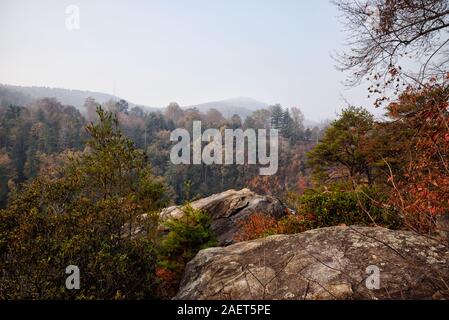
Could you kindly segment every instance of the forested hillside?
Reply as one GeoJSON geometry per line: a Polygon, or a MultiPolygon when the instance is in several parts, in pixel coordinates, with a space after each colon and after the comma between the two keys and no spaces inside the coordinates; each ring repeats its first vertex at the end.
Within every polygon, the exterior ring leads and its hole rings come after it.
{"type": "MultiPolygon", "coordinates": [[[[91,91],[75,90],[57,88],[34,86],[19,86],[4,84],[0,84],[0,105],[6,105],[11,104],[24,106],[35,100],[46,98],[54,98],[60,102],[61,104],[74,106],[82,112],[85,112],[84,105],[86,99],[90,97],[94,98],[99,103],[104,103],[112,99],[118,99],[117,97],[111,94],[91,91]]],[[[153,109],[157,110],[158,108],[144,107],[149,110],[153,109]]],[[[135,106],[135,103],[129,102],[130,106],[135,106]]]]}
{"type": "MultiPolygon", "coordinates": [[[[137,148],[145,151],[154,173],[165,178],[172,192],[173,201],[180,203],[188,199],[205,196],[231,188],[240,188],[248,185],[256,190],[279,195],[285,195],[287,191],[296,191],[310,183],[305,165],[305,153],[313,147],[321,133],[318,128],[304,128],[301,110],[294,108],[290,110],[277,106],[258,110],[243,120],[237,114],[227,119],[217,110],[211,109],[206,113],[201,113],[195,108],[184,110],[176,104],[171,104],[162,112],[147,112],[139,107],[130,107],[125,100],[111,100],[104,104],[105,109],[117,115],[123,133],[132,140],[137,148]],[[170,132],[176,128],[185,128],[191,131],[194,120],[200,120],[204,131],[208,128],[257,129],[279,128],[281,132],[280,170],[274,179],[264,179],[258,176],[258,167],[254,165],[215,165],[177,166],[172,164],[169,157],[171,147],[170,132]]],[[[85,149],[86,135],[85,126],[89,123],[99,121],[96,112],[97,102],[89,97],[85,102],[86,117],[82,115],[75,107],[64,105],[52,98],[45,98],[30,102],[28,107],[6,103],[0,106],[0,126],[1,178],[0,204],[5,207],[8,192],[13,190],[23,182],[29,180],[59,164],[68,152],[81,152],[85,149]]],[[[6,93],[3,93],[4,101],[8,101],[6,93]]]]}

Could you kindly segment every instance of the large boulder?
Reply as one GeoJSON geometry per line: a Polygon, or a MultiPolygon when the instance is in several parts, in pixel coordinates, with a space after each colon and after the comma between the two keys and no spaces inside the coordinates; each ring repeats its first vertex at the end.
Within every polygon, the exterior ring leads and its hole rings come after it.
{"type": "MultiPolygon", "coordinates": [[[[278,219],[287,214],[288,210],[280,200],[274,197],[259,195],[248,189],[236,190],[231,189],[221,193],[217,194],[192,202],[191,206],[196,209],[204,210],[211,216],[212,222],[212,228],[218,240],[220,246],[232,244],[236,236],[240,231],[241,221],[246,220],[251,214],[258,213],[267,215],[278,219]]],[[[162,219],[174,218],[182,216],[183,212],[179,206],[173,206],[163,210],[160,215],[162,219]]]]}
{"type": "Polygon", "coordinates": [[[449,298],[449,254],[448,247],[435,240],[408,231],[395,231],[378,227],[352,227],[340,226],[312,230],[294,235],[278,235],[251,241],[237,243],[227,247],[205,249],[199,252],[193,260],[188,263],[176,299],[430,299],[449,298]]]}

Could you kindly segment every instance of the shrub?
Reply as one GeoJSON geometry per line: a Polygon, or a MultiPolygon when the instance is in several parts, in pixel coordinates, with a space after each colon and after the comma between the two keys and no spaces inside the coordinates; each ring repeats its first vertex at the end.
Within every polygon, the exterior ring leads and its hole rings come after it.
{"type": "Polygon", "coordinates": [[[293,234],[302,232],[308,230],[309,220],[305,217],[301,215],[289,214],[288,215],[280,219],[277,224],[277,233],[282,234],[293,234]]]}
{"type": "Polygon", "coordinates": [[[181,217],[166,220],[162,225],[170,231],[162,240],[159,247],[159,256],[157,273],[160,281],[158,290],[159,294],[162,298],[173,296],[176,292],[186,263],[192,259],[199,250],[217,245],[216,238],[211,228],[211,219],[207,213],[200,210],[194,209],[191,205],[187,204],[182,209],[184,213],[181,217]]]}
{"type": "Polygon", "coordinates": [[[240,221],[239,226],[240,232],[235,236],[235,241],[245,241],[260,238],[274,234],[276,234],[277,224],[276,219],[270,216],[260,213],[255,213],[250,216],[245,220],[240,221]]]}
{"type": "Polygon", "coordinates": [[[240,222],[239,226],[240,230],[235,238],[235,241],[246,241],[265,237],[276,234],[295,234],[307,230],[308,221],[302,216],[296,215],[289,213],[281,219],[277,220],[271,216],[260,213],[255,213],[247,218],[247,219],[240,222]]]}
{"type": "Polygon", "coordinates": [[[373,187],[365,187],[357,191],[344,189],[340,186],[334,185],[332,190],[321,190],[311,189],[306,191],[303,195],[294,197],[293,202],[297,210],[296,214],[289,213],[281,219],[277,220],[270,216],[258,213],[252,215],[240,223],[240,231],[235,238],[236,241],[246,241],[264,237],[275,234],[293,234],[316,228],[340,225],[378,225],[394,229],[400,227],[402,223],[398,213],[394,208],[385,204],[389,197],[373,187]]]}
{"type": "Polygon", "coordinates": [[[391,206],[386,205],[388,200],[388,196],[375,187],[364,187],[358,190],[349,190],[341,189],[337,186],[334,186],[326,190],[318,190],[314,189],[308,190],[296,199],[296,208],[299,215],[304,216],[309,228],[313,228],[333,226],[341,224],[350,225],[379,225],[390,228],[399,228],[401,225],[401,220],[397,211],[391,206]]]}

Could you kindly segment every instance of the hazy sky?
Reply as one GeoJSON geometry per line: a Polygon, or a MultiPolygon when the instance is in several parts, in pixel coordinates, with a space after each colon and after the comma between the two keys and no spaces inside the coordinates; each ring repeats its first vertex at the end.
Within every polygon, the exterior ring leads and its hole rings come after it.
{"type": "Polygon", "coordinates": [[[342,85],[345,75],[335,70],[331,52],[342,49],[345,37],[338,19],[338,13],[328,0],[217,0],[91,1],[0,0],[0,83],[57,87],[115,93],[124,98],[137,103],[152,106],[165,106],[172,101],[187,105],[241,96],[247,96],[270,104],[279,103],[286,107],[299,106],[309,119],[316,120],[334,116],[346,104],[343,97],[353,104],[371,106],[367,98],[366,86],[349,90],[342,85]],[[66,27],[66,7],[72,4],[80,8],[80,30],[68,31],[66,27]]]}

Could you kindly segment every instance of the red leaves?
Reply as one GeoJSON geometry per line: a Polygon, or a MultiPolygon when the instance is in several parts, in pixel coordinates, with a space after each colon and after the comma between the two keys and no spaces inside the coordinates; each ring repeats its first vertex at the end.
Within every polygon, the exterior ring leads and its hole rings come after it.
{"type": "Polygon", "coordinates": [[[277,221],[273,217],[260,213],[255,213],[249,217],[246,221],[242,221],[240,224],[240,233],[236,236],[235,241],[243,241],[255,239],[262,237],[270,233],[275,233],[274,230],[276,226],[277,221]]]}
{"type": "Polygon", "coordinates": [[[165,268],[157,268],[156,271],[156,276],[161,280],[165,282],[170,282],[177,281],[178,279],[178,277],[175,272],[169,270],[165,268]]]}
{"type": "MultiPolygon", "coordinates": [[[[402,125],[413,133],[410,140],[405,143],[409,145],[404,145],[403,156],[407,164],[400,176],[395,175],[395,181],[389,176],[388,182],[396,182],[390,202],[398,207],[403,211],[406,224],[411,228],[422,231],[426,231],[434,227],[434,217],[449,211],[449,153],[448,100],[449,86],[432,84],[420,90],[409,90],[400,97],[399,101],[389,106],[390,115],[394,115],[396,119],[400,120],[402,125]]],[[[398,131],[402,128],[397,124],[397,129],[393,129],[398,131]]]]}

